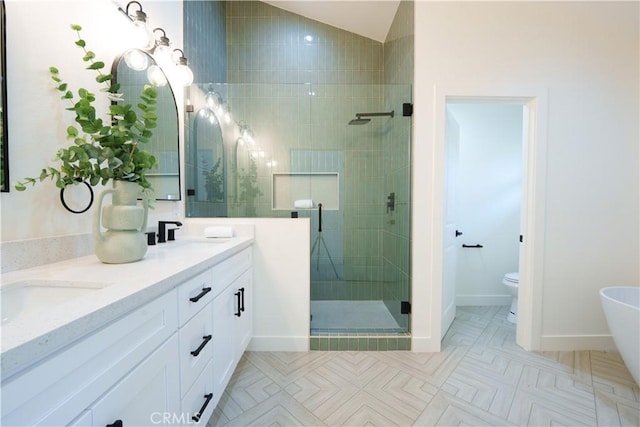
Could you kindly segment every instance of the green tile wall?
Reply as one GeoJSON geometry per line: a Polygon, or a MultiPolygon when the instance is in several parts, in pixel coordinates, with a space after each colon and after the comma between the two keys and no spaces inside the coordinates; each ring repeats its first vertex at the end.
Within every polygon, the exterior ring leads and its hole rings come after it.
{"type": "Polygon", "coordinates": [[[360,336],[340,337],[311,337],[309,342],[311,351],[407,351],[411,350],[411,339],[409,335],[404,336],[386,337],[364,337],[360,336]]]}

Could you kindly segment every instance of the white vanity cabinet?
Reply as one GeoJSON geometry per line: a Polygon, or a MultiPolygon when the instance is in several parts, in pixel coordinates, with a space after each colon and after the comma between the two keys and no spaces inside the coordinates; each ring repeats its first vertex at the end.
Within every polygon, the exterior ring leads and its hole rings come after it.
{"type": "MultiPolygon", "coordinates": [[[[1,381],[1,426],[111,426],[115,427],[160,425],[191,426],[206,423],[213,412],[239,360],[251,339],[253,330],[251,297],[252,279],[252,247],[244,248],[208,267],[200,265],[200,272],[188,279],[177,279],[165,293],[115,320],[75,339],[71,344],[51,352],[40,361],[32,361],[1,381]]],[[[189,270],[172,270],[171,275],[189,270]]],[[[65,326],[73,329],[72,323],[65,326]]]]}
{"type": "Polygon", "coordinates": [[[180,354],[181,364],[182,414],[189,414],[189,423],[194,424],[201,420],[207,422],[221,397],[233,371],[251,338],[253,329],[251,306],[252,264],[251,248],[247,248],[215,266],[207,272],[211,281],[211,291],[206,294],[212,301],[193,314],[195,310],[191,304],[189,312],[194,317],[180,316],[185,322],[180,329],[181,350],[180,354]]]}
{"type": "Polygon", "coordinates": [[[178,383],[178,356],[176,291],[174,290],[156,299],[66,348],[57,352],[24,371],[2,382],[2,426],[26,426],[30,425],[61,426],[70,424],[83,425],[108,425],[119,419],[126,425],[133,425],[130,418],[149,426],[151,411],[179,410],[178,383]]]}
{"type": "MultiPolygon", "coordinates": [[[[213,357],[214,387],[217,392],[214,395],[214,406],[217,404],[253,334],[252,278],[252,270],[246,270],[233,278],[224,290],[213,299],[213,322],[214,340],[213,357]]],[[[235,270],[240,272],[240,267],[235,270]]],[[[250,254],[248,262],[250,263],[250,254]]]]}

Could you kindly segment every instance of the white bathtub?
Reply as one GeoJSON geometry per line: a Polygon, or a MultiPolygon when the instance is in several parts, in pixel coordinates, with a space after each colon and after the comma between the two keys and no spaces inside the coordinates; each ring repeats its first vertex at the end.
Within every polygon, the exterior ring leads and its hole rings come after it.
{"type": "Polygon", "coordinates": [[[608,287],[600,290],[601,301],[609,328],[619,352],[627,367],[631,373],[636,383],[640,386],[640,287],[608,287]]]}

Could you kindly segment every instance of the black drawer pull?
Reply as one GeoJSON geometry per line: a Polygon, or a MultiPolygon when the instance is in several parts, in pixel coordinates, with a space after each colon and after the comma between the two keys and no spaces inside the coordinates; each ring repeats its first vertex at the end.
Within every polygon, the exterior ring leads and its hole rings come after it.
{"type": "Polygon", "coordinates": [[[120,421],[119,419],[115,421],[111,424],[107,424],[106,427],[123,427],[123,423],[121,419],[120,421]]]}
{"type": "Polygon", "coordinates": [[[205,401],[203,405],[200,409],[198,413],[193,416],[192,415],[192,420],[198,423],[207,406],[211,400],[213,396],[213,392],[208,394],[204,395],[205,401]]]}
{"type": "Polygon", "coordinates": [[[241,292],[239,291],[233,294],[237,297],[237,311],[233,314],[237,317],[240,317],[241,315],[242,310],[241,299],[241,292]]]}
{"type": "Polygon", "coordinates": [[[195,297],[191,297],[189,300],[194,303],[198,301],[204,296],[212,290],[212,288],[210,287],[204,287],[200,293],[196,296],[195,297]]]}
{"type": "Polygon", "coordinates": [[[206,345],[212,338],[212,335],[205,335],[207,336],[203,336],[203,341],[200,345],[196,350],[190,352],[191,355],[195,357],[197,357],[206,345]]]}
{"type": "Polygon", "coordinates": [[[244,299],[245,293],[245,287],[239,289],[239,290],[241,293],[241,304],[240,311],[244,312],[245,310],[245,297],[244,299]]]}
{"type": "Polygon", "coordinates": [[[483,245],[478,244],[474,245],[470,245],[462,244],[462,247],[465,248],[483,248],[483,245]]]}

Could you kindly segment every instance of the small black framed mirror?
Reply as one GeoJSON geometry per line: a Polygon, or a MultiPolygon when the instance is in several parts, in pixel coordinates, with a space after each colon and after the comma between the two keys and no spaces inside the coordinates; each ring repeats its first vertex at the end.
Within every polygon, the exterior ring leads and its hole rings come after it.
{"type": "Polygon", "coordinates": [[[9,159],[8,138],[7,115],[7,94],[6,71],[6,12],[4,0],[0,0],[0,5],[0,94],[1,99],[0,106],[1,110],[0,119],[0,126],[1,130],[0,135],[0,191],[4,192],[8,192],[10,187],[9,180],[9,159]]]}

